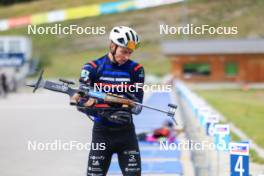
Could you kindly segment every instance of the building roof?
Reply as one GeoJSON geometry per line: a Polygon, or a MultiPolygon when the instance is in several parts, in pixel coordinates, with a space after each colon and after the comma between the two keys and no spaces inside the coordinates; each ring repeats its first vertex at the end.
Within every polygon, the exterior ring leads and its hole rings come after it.
{"type": "Polygon", "coordinates": [[[239,40],[182,40],[166,41],[162,42],[161,46],[162,48],[163,53],[167,55],[179,55],[200,54],[256,54],[263,53],[264,55],[264,39],[252,40],[241,39],[239,40]]]}

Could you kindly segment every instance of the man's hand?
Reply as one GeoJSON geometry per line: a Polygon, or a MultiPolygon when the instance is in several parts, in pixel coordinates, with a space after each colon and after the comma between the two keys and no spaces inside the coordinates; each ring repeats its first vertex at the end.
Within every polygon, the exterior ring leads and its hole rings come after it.
{"type": "Polygon", "coordinates": [[[90,107],[97,103],[96,99],[92,98],[87,98],[83,97],[78,93],[74,94],[70,99],[70,104],[73,105],[77,105],[86,107],[90,107]]]}
{"type": "Polygon", "coordinates": [[[136,115],[140,114],[140,113],[142,110],[142,106],[138,105],[135,105],[131,110],[132,113],[136,115]]]}
{"type": "Polygon", "coordinates": [[[81,95],[79,93],[75,93],[71,98],[70,96],[70,105],[77,105],[80,99],[81,99],[81,95]]]}
{"type": "Polygon", "coordinates": [[[87,107],[91,107],[97,103],[96,99],[92,98],[89,98],[85,103],[84,101],[83,106],[87,107]]]}
{"type": "MultiPolygon", "coordinates": [[[[142,110],[142,106],[140,105],[135,104],[131,109],[131,112],[136,115],[140,114],[142,110]]],[[[139,99],[131,93],[128,93],[127,91],[126,95],[127,95],[129,99],[133,100],[135,102],[139,102],[139,99]]]]}

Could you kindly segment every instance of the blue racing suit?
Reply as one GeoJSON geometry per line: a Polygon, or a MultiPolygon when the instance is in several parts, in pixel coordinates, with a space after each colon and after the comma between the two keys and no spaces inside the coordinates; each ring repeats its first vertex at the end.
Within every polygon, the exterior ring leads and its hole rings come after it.
{"type": "MultiPolygon", "coordinates": [[[[135,128],[131,117],[131,122],[122,127],[122,125],[114,123],[103,116],[95,112],[91,112],[90,110],[82,110],[85,114],[94,116],[94,122],[92,140],[92,145],[105,145],[105,150],[100,150],[92,147],[90,151],[87,171],[87,175],[106,175],[111,162],[111,158],[114,153],[117,153],[120,167],[123,175],[130,176],[137,176],[141,175],[141,161],[137,138],[136,139],[135,128]]],[[[80,81],[80,85],[88,85],[99,89],[104,92],[110,92],[127,97],[126,92],[129,92],[136,101],[142,102],[143,98],[144,71],[143,66],[129,59],[126,63],[119,65],[112,62],[109,57],[106,55],[98,59],[89,62],[84,65],[81,72],[80,81]],[[120,91],[122,86],[122,91],[120,91]]],[[[112,107],[113,105],[100,101],[94,106],[98,108],[112,107]]],[[[132,109],[131,116],[132,118],[132,113],[139,114],[141,110],[132,109]]],[[[118,104],[113,106],[118,107],[118,104]]]]}

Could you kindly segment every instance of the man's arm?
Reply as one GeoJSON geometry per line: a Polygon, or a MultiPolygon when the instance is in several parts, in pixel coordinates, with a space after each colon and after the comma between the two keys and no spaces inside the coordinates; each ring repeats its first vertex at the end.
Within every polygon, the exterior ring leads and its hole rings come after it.
{"type": "MultiPolygon", "coordinates": [[[[134,80],[135,92],[133,92],[134,97],[135,95],[136,101],[141,103],[143,102],[144,92],[143,88],[145,79],[145,74],[144,69],[145,68],[141,67],[139,69],[135,71],[134,80]]],[[[138,115],[142,110],[142,106],[141,106],[138,105],[133,108],[132,109],[132,113],[138,115]]]]}
{"type": "MultiPolygon", "coordinates": [[[[90,62],[86,64],[82,68],[79,80],[80,86],[79,88],[82,89],[83,86],[92,86],[94,78],[95,78],[96,74],[96,67],[97,67],[94,62],[90,62]]],[[[77,103],[80,106],[90,107],[94,105],[96,102],[96,100],[92,98],[86,97],[82,97],[78,94],[75,94],[73,97],[73,98],[77,103]]],[[[80,108],[76,108],[80,111],[86,114],[92,114],[95,112],[89,112],[89,110],[88,109],[80,108]]]]}

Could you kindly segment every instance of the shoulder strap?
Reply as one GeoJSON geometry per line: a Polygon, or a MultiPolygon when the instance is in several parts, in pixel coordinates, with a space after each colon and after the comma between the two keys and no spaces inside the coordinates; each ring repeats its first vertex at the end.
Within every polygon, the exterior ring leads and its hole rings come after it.
{"type": "Polygon", "coordinates": [[[97,66],[95,62],[96,61],[89,61],[88,64],[90,64],[93,68],[97,68],[97,66]]]}
{"type": "Polygon", "coordinates": [[[137,64],[134,68],[134,70],[135,72],[141,68],[143,66],[141,64],[137,64]]]}
{"type": "Polygon", "coordinates": [[[142,65],[137,63],[132,63],[131,66],[130,73],[133,79],[134,82],[135,72],[138,71],[142,66],[142,65]]]}

